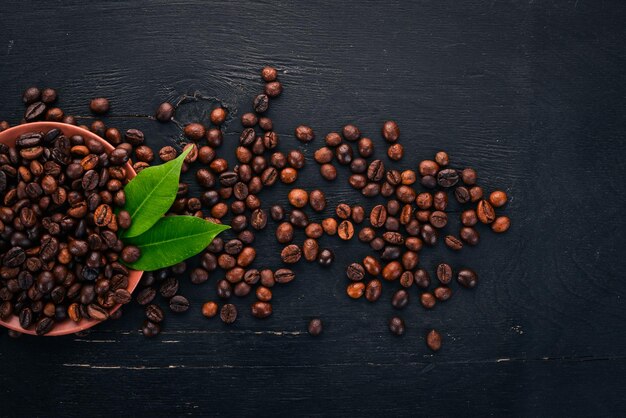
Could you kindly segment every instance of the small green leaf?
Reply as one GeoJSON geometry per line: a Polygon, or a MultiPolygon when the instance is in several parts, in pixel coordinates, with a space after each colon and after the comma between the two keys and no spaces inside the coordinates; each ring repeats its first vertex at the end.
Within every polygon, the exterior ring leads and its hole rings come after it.
{"type": "Polygon", "coordinates": [[[199,253],[209,245],[216,235],[231,227],[226,225],[216,224],[194,216],[170,216],[163,217],[146,232],[138,236],[125,239],[124,244],[138,246],[141,250],[141,257],[134,263],[127,266],[136,270],[151,271],[170,266],[178,263],[199,253]]]}
{"type": "Polygon", "coordinates": [[[126,203],[124,209],[128,211],[132,220],[131,227],[120,234],[122,238],[135,237],[147,231],[165,214],[174,202],[178,188],[181,168],[187,154],[191,151],[191,146],[175,159],[164,164],[144,169],[125,186],[126,203]]]}

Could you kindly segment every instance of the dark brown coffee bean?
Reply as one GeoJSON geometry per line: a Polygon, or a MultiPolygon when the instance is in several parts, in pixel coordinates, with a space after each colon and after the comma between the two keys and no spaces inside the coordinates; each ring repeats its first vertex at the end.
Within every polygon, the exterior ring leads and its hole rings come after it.
{"type": "Polygon", "coordinates": [[[331,265],[334,260],[334,254],[331,249],[325,248],[319,252],[318,260],[318,264],[319,264],[324,267],[331,265]]]}
{"type": "Polygon", "coordinates": [[[393,334],[399,336],[403,335],[405,331],[405,324],[403,320],[399,317],[392,317],[389,322],[389,329],[392,333],[393,334]]]}
{"type": "Polygon", "coordinates": [[[342,130],[342,134],[345,139],[349,141],[355,141],[359,139],[361,134],[359,128],[354,125],[350,124],[344,126],[342,130]]]}
{"type": "Polygon", "coordinates": [[[453,169],[443,169],[437,173],[437,181],[440,186],[447,188],[452,187],[458,183],[459,179],[459,175],[457,171],[453,169]]]}
{"type": "Polygon", "coordinates": [[[283,248],[281,252],[281,258],[284,263],[291,264],[297,263],[300,260],[302,253],[299,247],[295,244],[291,244],[283,248]]]}
{"type": "Polygon", "coordinates": [[[430,214],[429,219],[430,224],[436,228],[440,229],[441,228],[445,227],[447,223],[447,215],[445,212],[439,211],[435,211],[430,214]]]}
{"type": "Polygon", "coordinates": [[[429,273],[424,269],[417,269],[414,273],[414,278],[415,284],[419,287],[424,289],[429,287],[431,280],[429,273]]]}
{"type": "Polygon", "coordinates": [[[316,318],[310,321],[307,327],[308,333],[312,336],[318,336],[322,333],[323,327],[322,322],[320,319],[316,318]]]}
{"type": "Polygon", "coordinates": [[[302,142],[307,143],[313,140],[315,137],[313,130],[311,127],[305,125],[301,125],[297,127],[296,126],[295,133],[296,138],[302,142]]]}
{"type": "Polygon", "coordinates": [[[455,197],[458,202],[462,204],[469,202],[471,199],[470,193],[468,189],[464,186],[460,186],[455,189],[455,197]]]}
{"type": "Polygon", "coordinates": [[[350,164],[353,158],[353,152],[352,148],[349,144],[343,143],[338,146],[335,151],[335,155],[339,164],[346,165],[350,164]]]}
{"type": "Polygon", "coordinates": [[[352,263],[347,267],[346,271],[346,275],[350,280],[355,281],[362,281],[365,275],[365,270],[363,266],[361,264],[357,263],[352,263]]]}
{"type": "Polygon", "coordinates": [[[148,287],[148,288],[143,289],[138,293],[136,298],[137,302],[141,305],[147,305],[151,303],[154,299],[156,295],[156,290],[152,288],[148,287]]]}
{"type": "Polygon", "coordinates": [[[161,285],[159,291],[162,297],[166,298],[170,298],[174,296],[178,292],[179,286],[179,281],[175,278],[171,277],[165,279],[161,285]]]}
{"type": "Polygon", "coordinates": [[[54,325],[54,323],[53,319],[47,317],[43,317],[37,322],[35,330],[37,335],[44,335],[51,331],[54,325]]]}
{"type": "Polygon", "coordinates": [[[387,154],[390,159],[394,161],[398,161],[402,159],[404,154],[404,148],[401,144],[397,143],[393,144],[388,147],[387,154]]]}
{"type": "Polygon", "coordinates": [[[478,279],[476,273],[469,269],[464,268],[458,271],[457,278],[458,283],[467,288],[474,288],[477,284],[478,279]]]}
{"type": "Polygon", "coordinates": [[[109,111],[110,105],[108,99],[100,97],[99,98],[95,98],[91,100],[90,105],[90,110],[95,114],[101,115],[106,113],[109,111]]]}
{"type": "Polygon", "coordinates": [[[28,106],[25,112],[24,117],[27,122],[31,122],[42,118],[46,111],[46,105],[42,102],[34,102],[28,106]]]}
{"type": "Polygon", "coordinates": [[[282,284],[291,282],[295,277],[295,273],[292,270],[288,269],[279,269],[274,272],[274,278],[276,282],[282,284]]]}
{"type": "Polygon", "coordinates": [[[399,289],[401,290],[396,291],[392,297],[392,298],[391,302],[393,307],[397,309],[402,309],[409,304],[409,295],[407,291],[403,289],[399,289]]]}
{"type": "Polygon", "coordinates": [[[23,103],[27,105],[40,100],[41,96],[41,90],[38,88],[33,86],[26,89],[23,93],[22,99],[23,103]]]}
{"type": "Polygon", "coordinates": [[[171,120],[174,114],[175,110],[173,106],[169,103],[165,102],[161,104],[160,104],[155,113],[155,117],[158,121],[162,122],[166,122],[171,120]]]}
{"type": "Polygon", "coordinates": [[[385,223],[387,218],[387,211],[384,205],[376,205],[370,213],[370,222],[373,227],[376,228],[382,227],[385,223]]]}
{"type": "Polygon", "coordinates": [[[400,131],[398,126],[395,121],[386,121],[383,125],[381,132],[384,139],[388,142],[396,142],[400,135],[400,131]]]}
{"type": "Polygon", "coordinates": [[[460,231],[460,235],[461,239],[470,245],[477,245],[479,241],[479,233],[474,228],[470,227],[462,227],[460,231]]]}
{"type": "Polygon", "coordinates": [[[172,297],[169,302],[169,306],[172,311],[177,313],[181,313],[186,311],[188,310],[190,305],[189,301],[185,297],[180,295],[175,295],[177,296],[172,297]]]}
{"type": "Polygon", "coordinates": [[[477,179],[477,175],[476,171],[470,168],[467,168],[462,171],[461,176],[462,176],[462,180],[466,185],[470,185],[471,186],[475,184],[477,179]]]}
{"type": "Polygon", "coordinates": [[[143,323],[141,331],[143,336],[147,338],[151,338],[157,336],[160,332],[160,326],[157,324],[148,320],[147,320],[143,323]]]}
{"type": "Polygon", "coordinates": [[[437,240],[437,232],[431,225],[427,224],[426,225],[422,225],[420,228],[420,234],[422,239],[424,243],[430,246],[434,246],[436,244],[437,240]]]}
{"type": "Polygon", "coordinates": [[[363,138],[359,139],[357,148],[360,156],[364,158],[366,158],[372,156],[374,152],[374,145],[373,141],[369,138],[363,138]]]}
{"type": "Polygon", "coordinates": [[[238,314],[236,306],[232,304],[226,304],[224,305],[223,305],[220,311],[220,317],[223,322],[227,324],[231,324],[235,322],[237,318],[237,314],[238,314]]]}
{"type": "Polygon", "coordinates": [[[270,212],[271,218],[275,221],[280,221],[284,219],[284,209],[279,205],[275,205],[270,208],[270,212]]]}
{"type": "Polygon", "coordinates": [[[323,178],[329,181],[330,181],[334,180],[337,176],[337,171],[335,167],[331,164],[323,164],[320,168],[320,173],[323,178]]]}
{"type": "Polygon", "coordinates": [[[290,223],[284,222],[277,227],[275,234],[277,241],[280,243],[288,243],[292,241],[294,231],[293,227],[290,223]]]}
{"type": "Polygon", "coordinates": [[[162,309],[158,306],[153,304],[151,304],[146,307],[145,312],[146,318],[150,321],[154,323],[159,323],[163,321],[164,317],[164,313],[162,309]]]}
{"type": "Polygon", "coordinates": [[[253,101],[253,107],[255,112],[259,113],[263,113],[267,111],[269,107],[269,99],[267,94],[260,94],[256,96],[255,97],[253,101]]]}
{"type": "Polygon", "coordinates": [[[274,81],[270,82],[267,82],[265,86],[264,91],[266,95],[273,98],[279,96],[282,92],[282,84],[278,81],[274,81]]]}
{"type": "Polygon", "coordinates": [[[318,244],[316,240],[311,238],[307,238],[303,243],[302,248],[302,253],[305,259],[310,262],[316,261],[318,257],[319,248],[318,244]]]}
{"type": "Polygon", "coordinates": [[[384,163],[380,160],[374,160],[369,164],[367,171],[367,178],[371,181],[380,181],[385,175],[385,168],[384,163]]]}

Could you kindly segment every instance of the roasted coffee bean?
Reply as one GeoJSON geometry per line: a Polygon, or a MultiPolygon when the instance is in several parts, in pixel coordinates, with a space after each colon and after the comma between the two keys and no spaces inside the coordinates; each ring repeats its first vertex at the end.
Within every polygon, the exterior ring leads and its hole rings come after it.
{"type": "Polygon", "coordinates": [[[440,229],[441,228],[445,227],[447,223],[447,215],[445,212],[439,211],[435,211],[430,214],[429,219],[430,224],[436,228],[440,229]]]}
{"type": "Polygon", "coordinates": [[[441,348],[441,336],[437,331],[433,329],[428,333],[426,338],[427,346],[433,351],[439,351],[441,348]]]}
{"type": "Polygon", "coordinates": [[[403,235],[397,232],[386,232],[384,233],[383,233],[382,237],[385,241],[386,242],[393,245],[400,245],[404,244],[404,240],[403,235]]]}
{"type": "Polygon", "coordinates": [[[337,232],[338,236],[343,240],[349,240],[353,237],[354,233],[354,228],[352,222],[348,221],[349,220],[344,220],[338,225],[337,232]]]}
{"type": "Polygon", "coordinates": [[[373,302],[377,301],[380,297],[382,293],[382,284],[379,280],[375,279],[369,282],[366,287],[365,292],[365,297],[369,302],[373,302]]]}
{"type": "Polygon", "coordinates": [[[493,207],[501,207],[505,205],[507,201],[508,198],[505,192],[497,190],[497,191],[492,192],[489,197],[489,201],[493,207]]]}
{"type": "Polygon", "coordinates": [[[442,211],[446,209],[448,202],[448,197],[446,193],[442,191],[438,191],[433,194],[433,199],[432,204],[435,210],[442,211]]]}
{"type": "Polygon", "coordinates": [[[41,90],[38,88],[33,86],[28,88],[23,92],[22,99],[23,103],[27,105],[40,100],[41,96],[41,90]]]}
{"type": "Polygon", "coordinates": [[[360,241],[368,243],[372,241],[376,236],[375,232],[372,228],[366,227],[359,232],[358,237],[360,241]]]}
{"type": "Polygon", "coordinates": [[[369,138],[361,138],[358,142],[358,146],[357,148],[360,156],[364,158],[370,157],[374,152],[374,145],[373,141],[369,138]]]}
{"type": "Polygon", "coordinates": [[[317,239],[321,237],[324,233],[323,229],[321,225],[317,223],[310,223],[305,229],[305,235],[309,238],[317,239]]]}
{"type": "Polygon", "coordinates": [[[291,282],[295,277],[295,273],[292,270],[288,269],[279,269],[274,272],[274,278],[276,282],[282,284],[291,282]]]}
{"type": "Polygon", "coordinates": [[[363,265],[366,271],[371,275],[376,276],[380,274],[382,269],[382,267],[380,263],[377,259],[372,256],[366,256],[363,260],[363,265]]]}
{"type": "Polygon", "coordinates": [[[475,272],[469,269],[464,268],[458,271],[457,275],[457,279],[458,283],[467,288],[474,288],[477,284],[477,276],[475,272]]]}
{"type": "Polygon", "coordinates": [[[305,228],[308,224],[309,222],[308,217],[303,211],[296,209],[291,212],[291,213],[289,217],[289,220],[292,225],[299,228],[305,228]]]}
{"type": "Polygon", "coordinates": [[[207,318],[211,318],[217,315],[218,307],[219,309],[218,304],[212,301],[208,301],[210,302],[205,302],[202,306],[202,315],[206,317],[207,318]]]}
{"type": "Polygon", "coordinates": [[[414,281],[414,276],[412,272],[407,270],[408,271],[404,271],[400,277],[399,281],[401,285],[405,288],[409,288],[413,285],[414,281]]]}
{"type": "Polygon", "coordinates": [[[470,194],[471,202],[477,202],[483,198],[483,189],[479,186],[475,186],[471,188],[470,189],[470,194]]]}
{"type": "Polygon", "coordinates": [[[395,121],[387,121],[383,124],[381,132],[384,139],[388,142],[395,142],[399,139],[400,133],[399,127],[395,121]]]}
{"type": "Polygon", "coordinates": [[[27,122],[31,122],[41,118],[44,114],[46,110],[46,105],[42,102],[34,102],[28,106],[24,114],[24,118],[27,122]]]}
{"type": "Polygon", "coordinates": [[[346,291],[349,297],[353,299],[357,299],[363,296],[363,295],[365,291],[365,284],[361,282],[353,282],[355,283],[351,283],[347,286],[346,291]]]}
{"type": "Polygon", "coordinates": [[[282,169],[280,173],[280,178],[282,182],[286,184],[290,184],[296,181],[298,176],[297,172],[298,171],[293,168],[289,167],[282,169]]]}
{"type": "Polygon", "coordinates": [[[141,305],[147,305],[151,303],[154,299],[156,295],[156,290],[150,287],[146,287],[148,288],[143,289],[138,293],[136,298],[137,302],[141,305]]]}
{"type": "Polygon", "coordinates": [[[331,132],[326,135],[325,140],[326,145],[330,146],[331,147],[335,147],[342,143],[342,139],[341,135],[336,132],[331,132]]]}
{"type": "Polygon", "coordinates": [[[399,309],[403,309],[409,302],[409,295],[407,291],[403,289],[399,289],[401,290],[396,291],[392,297],[391,303],[394,308],[399,309]]]}
{"type": "Polygon", "coordinates": [[[341,203],[336,207],[335,212],[340,219],[346,219],[350,218],[351,212],[351,208],[348,204],[344,203],[341,203]]]}
{"type": "Polygon", "coordinates": [[[455,189],[455,197],[458,202],[462,204],[469,202],[471,199],[470,193],[468,189],[464,186],[460,186],[455,189]]]}
{"type": "Polygon", "coordinates": [[[452,295],[452,292],[450,288],[442,286],[435,288],[433,292],[435,297],[438,301],[445,301],[449,299],[452,295]]]}
{"type": "Polygon", "coordinates": [[[385,168],[384,163],[380,160],[374,160],[369,164],[367,171],[367,176],[369,180],[374,181],[380,181],[385,175],[385,168]]]}
{"type": "Polygon", "coordinates": [[[54,325],[54,320],[48,317],[43,317],[36,323],[36,327],[35,330],[37,335],[44,335],[51,331],[54,325]]]}
{"type": "Polygon", "coordinates": [[[376,205],[370,213],[370,222],[373,227],[376,228],[382,227],[385,223],[387,218],[387,211],[384,205],[376,205]]]}
{"type": "Polygon", "coordinates": [[[147,320],[143,323],[141,331],[143,336],[147,338],[151,338],[157,336],[160,332],[160,326],[157,324],[148,320],[147,320]]]}
{"type": "Polygon", "coordinates": [[[350,164],[353,158],[353,152],[352,148],[349,144],[343,143],[338,146],[335,150],[335,155],[339,164],[346,165],[350,164]]]}
{"type": "Polygon", "coordinates": [[[256,318],[260,318],[260,319],[269,317],[272,313],[272,306],[270,303],[258,301],[251,305],[251,311],[252,315],[256,318]]]}
{"type": "Polygon", "coordinates": [[[179,281],[175,278],[171,277],[163,281],[160,287],[159,291],[162,297],[166,298],[170,298],[174,296],[178,292],[179,286],[179,281]]]}
{"type": "Polygon", "coordinates": [[[474,226],[478,223],[478,218],[475,210],[471,209],[464,211],[461,214],[461,223],[465,226],[474,226]]]}
{"type": "Polygon", "coordinates": [[[419,287],[424,289],[429,287],[431,281],[429,273],[424,269],[417,269],[414,273],[414,278],[415,284],[419,287]]]}
{"type": "Polygon", "coordinates": [[[425,224],[420,227],[420,235],[424,243],[430,246],[434,246],[436,244],[437,240],[437,233],[435,229],[430,225],[429,224],[425,224]]]}
{"type": "Polygon", "coordinates": [[[399,336],[403,335],[405,331],[405,324],[403,320],[399,317],[392,317],[389,322],[389,330],[390,330],[392,334],[399,336]]]}
{"type": "Polygon", "coordinates": [[[279,205],[275,205],[270,208],[270,212],[271,218],[275,221],[280,221],[284,219],[284,209],[279,205]]]}
{"type": "Polygon", "coordinates": [[[317,241],[314,239],[308,238],[303,242],[302,249],[302,253],[304,257],[307,261],[311,262],[316,260],[318,256],[319,248],[317,241]]]}
{"type": "Polygon", "coordinates": [[[384,280],[390,281],[397,280],[401,276],[402,270],[402,266],[400,262],[396,261],[391,261],[383,268],[382,272],[382,276],[384,280]]]}
{"type": "Polygon", "coordinates": [[[206,131],[205,127],[199,123],[190,123],[184,127],[184,135],[189,139],[196,142],[205,137],[206,131]]]}
{"type": "Polygon", "coordinates": [[[296,138],[302,142],[307,143],[313,140],[315,136],[312,128],[308,126],[305,125],[301,125],[297,127],[296,126],[295,133],[296,138]]]}
{"type": "Polygon", "coordinates": [[[456,237],[452,235],[447,235],[445,238],[445,243],[450,249],[458,251],[458,250],[462,249],[463,245],[463,243],[456,237]]]}
{"type": "Polygon", "coordinates": [[[362,281],[365,275],[365,270],[364,268],[361,264],[357,263],[353,263],[348,266],[346,270],[346,274],[349,279],[353,281],[362,281]]]}
{"type": "Polygon", "coordinates": [[[169,103],[165,102],[161,104],[160,104],[155,113],[155,117],[158,121],[163,122],[167,122],[171,120],[174,114],[175,110],[173,106],[169,103]]]}
{"type": "Polygon", "coordinates": [[[436,273],[439,280],[442,284],[449,284],[452,279],[452,269],[450,265],[446,263],[440,263],[437,267],[436,273]]]}
{"type": "Polygon", "coordinates": [[[235,322],[237,318],[237,314],[238,314],[236,306],[232,304],[226,304],[224,305],[223,305],[220,311],[220,317],[223,322],[227,324],[231,324],[235,322]]]}
{"type": "Polygon", "coordinates": [[[150,321],[154,323],[159,323],[163,321],[164,317],[164,313],[162,309],[158,306],[154,304],[151,304],[146,307],[145,312],[146,318],[150,321]]]}
{"type": "Polygon", "coordinates": [[[219,298],[224,299],[229,299],[232,295],[232,287],[230,283],[226,280],[219,280],[216,284],[216,293],[219,298]]]}
{"type": "Polygon", "coordinates": [[[318,259],[318,263],[322,266],[329,266],[334,260],[334,254],[331,249],[324,248],[326,249],[322,249],[319,253],[318,259]]]}
{"type": "Polygon", "coordinates": [[[361,134],[359,128],[354,125],[350,124],[346,125],[342,128],[342,134],[345,139],[349,141],[355,141],[359,139],[361,134]]]}
{"type": "Polygon", "coordinates": [[[475,184],[477,179],[477,176],[476,171],[470,168],[467,168],[461,171],[462,180],[466,185],[470,185],[470,186],[475,184]]]}
{"type": "Polygon", "coordinates": [[[322,164],[328,163],[332,161],[333,156],[333,152],[330,148],[326,147],[323,147],[314,152],[314,159],[317,163],[322,164]]]}
{"type": "Polygon", "coordinates": [[[452,187],[458,183],[459,179],[459,175],[457,171],[453,169],[443,169],[437,173],[437,181],[440,186],[447,188],[452,187]]]}
{"type": "Polygon", "coordinates": [[[110,105],[108,99],[100,97],[99,98],[95,98],[91,100],[90,105],[90,109],[94,114],[101,115],[106,113],[109,111],[110,105]]]}
{"type": "Polygon", "coordinates": [[[172,311],[177,313],[181,313],[186,311],[188,310],[190,305],[189,301],[185,297],[180,295],[175,295],[177,296],[172,297],[169,302],[169,306],[172,311]]]}
{"type": "Polygon", "coordinates": [[[293,227],[290,223],[284,222],[277,227],[275,234],[277,241],[280,243],[288,243],[292,241],[294,231],[293,227]]]}
{"type": "Polygon", "coordinates": [[[281,252],[281,258],[284,263],[291,264],[297,263],[300,260],[302,253],[299,247],[295,244],[291,244],[283,248],[281,252]]]}
{"type": "Polygon", "coordinates": [[[379,237],[375,237],[370,243],[370,247],[376,251],[382,250],[385,246],[385,243],[383,239],[379,237]]]}
{"type": "Polygon", "coordinates": [[[390,159],[394,161],[398,161],[402,159],[404,155],[404,149],[402,145],[398,143],[394,143],[396,144],[393,144],[388,147],[387,154],[390,159]]]}
{"type": "Polygon", "coordinates": [[[307,327],[308,333],[312,336],[318,336],[322,333],[323,327],[322,322],[320,319],[316,318],[310,321],[307,327]]]}
{"type": "Polygon", "coordinates": [[[260,94],[256,96],[255,97],[253,101],[253,107],[255,112],[259,113],[263,113],[267,111],[269,107],[269,99],[267,94],[260,94]]]}
{"type": "Polygon", "coordinates": [[[472,227],[462,227],[460,231],[460,235],[461,239],[470,245],[474,246],[478,244],[479,240],[479,234],[477,230],[472,227]]]}
{"type": "Polygon", "coordinates": [[[266,95],[273,98],[278,96],[281,94],[282,90],[282,84],[278,81],[273,81],[272,82],[268,82],[265,86],[264,91],[266,95]]]}
{"type": "Polygon", "coordinates": [[[331,164],[323,164],[320,168],[320,173],[323,178],[329,181],[330,181],[334,180],[337,176],[337,171],[335,167],[331,164]]]}
{"type": "Polygon", "coordinates": [[[443,151],[440,151],[436,153],[435,158],[435,162],[441,166],[447,166],[449,163],[449,157],[447,153],[443,151]]]}
{"type": "Polygon", "coordinates": [[[501,217],[497,217],[491,225],[491,229],[495,232],[498,233],[502,233],[507,231],[510,227],[510,219],[506,216],[499,216],[501,217]]]}

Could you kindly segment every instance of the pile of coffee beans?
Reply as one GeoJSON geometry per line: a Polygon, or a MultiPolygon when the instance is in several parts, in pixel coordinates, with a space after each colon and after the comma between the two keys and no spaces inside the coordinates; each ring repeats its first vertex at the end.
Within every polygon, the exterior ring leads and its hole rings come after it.
{"type": "MultiPolygon", "coordinates": [[[[432,247],[441,241],[454,252],[479,243],[478,223],[488,225],[494,233],[502,233],[510,228],[510,218],[495,214],[508,200],[506,193],[498,190],[487,195],[477,183],[477,173],[472,168],[452,167],[447,152],[438,152],[432,160],[424,160],[414,169],[399,170],[392,166],[405,157],[398,124],[393,119],[382,123],[379,141],[366,137],[356,125],[349,124],[322,137],[323,144],[313,154],[323,180],[331,182],[337,179],[339,170],[349,170],[348,184],[361,195],[353,204],[344,201],[329,209],[324,191],[293,187],[286,196],[287,206],[261,201],[259,193],[278,183],[294,184],[305,164],[304,154],[298,148],[283,152],[278,150],[281,139],[267,113],[273,100],[282,94],[283,88],[276,69],[266,66],[261,72],[264,90],[252,98],[250,111],[240,116],[239,143],[235,151],[236,164],[231,167],[220,149],[224,139],[224,125],[229,115],[228,108],[220,104],[209,112],[210,125],[194,122],[183,125],[184,144],[163,147],[157,154],[143,143],[143,133],[131,129],[124,135],[96,119],[88,128],[128,154],[135,170],[140,171],[153,163],[171,161],[186,147],[193,148],[183,166],[183,172],[191,171],[202,192],[194,195],[189,183],[181,181],[177,197],[169,212],[201,217],[217,223],[229,223],[232,229],[214,240],[195,262],[183,262],[169,268],[145,273],[136,294],[136,301],[146,309],[142,332],[147,337],[159,335],[166,311],[156,301],[157,294],[165,299],[170,310],[178,314],[189,309],[190,301],[180,294],[179,277],[186,273],[194,285],[204,284],[214,275],[217,299],[204,302],[200,310],[207,319],[218,316],[226,325],[236,322],[239,312],[231,297],[256,296],[248,309],[255,318],[266,318],[272,314],[272,287],[292,282],[296,276],[290,266],[300,262],[309,262],[328,267],[336,258],[330,248],[321,248],[319,239],[324,235],[337,237],[343,241],[357,240],[370,246],[373,253],[348,265],[346,292],[349,298],[377,302],[383,293],[383,285],[397,285],[391,299],[392,306],[400,311],[410,303],[412,287],[418,289],[419,303],[428,310],[452,297],[454,277],[461,287],[474,288],[478,281],[477,273],[464,266],[455,269],[448,263],[439,263],[433,275],[419,264],[423,247],[432,247]],[[254,233],[275,225],[274,237],[283,247],[280,254],[283,267],[258,266],[254,233]],[[450,221],[447,209],[450,198],[465,206],[461,214],[459,233],[448,233],[450,221]],[[375,156],[376,144],[385,144],[388,163],[375,156]],[[318,222],[310,221],[310,215],[329,211],[335,213],[318,222]],[[384,202],[367,207],[363,198],[384,198],[384,202]],[[305,239],[297,240],[298,230],[303,231],[305,239]]],[[[56,100],[56,92],[31,88],[24,93],[24,103],[28,106],[23,122],[42,119],[75,123],[74,118],[51,106],[56,100]]],[[[299,142],[309,144],[319,140],[312,126],[300,125],[295,128],[294,137],[299,142]]],[[[174,120],[178,106],[163,102],[155,111],[155,119],[163,123],[174,120]]],[[[106,98],[94,98],[89,107],[96,116],[108,113],[110,105],[106,98]]],[[[396,335],[404,335],[406,328],[403,317],[395,316],[389,320],[389,330],[396,335]]],[[[434,352],[441,348],[441,334],[431,329],[424,338],[434,352]]],[[[322,333],[322,320],[315,318],[306,326],[310,335],[316,336],[322,333]]],[[[7,122],[0,122],[0,130],[8,128],[7,122]]]]}
{"type": "MultiPolygon", "coordinates": [[[[140,257],[139,248],[125,245],[117,237],[117,230],[131,227],[130,215],[124,210],[115,215],[114,209],[125,204],[124,184],[127,180],[126,164],[132,147],[121,145],[107,153],[102,142],[80,136],[66,136],[59,128],[46,132],[31,132],[17,137],[14,149],[0,143],[0,192],[3,196],[0,211],[0,250],[2,257],[0,271],[0,316],[4,321],[16,314],[23,329],[34,329],[39,336],[50,332],[56,323],[68,319],[78,323],[84,318],[98,320],[107,319],[113,306],[127,303],[132,299],[128,289],[128,271],[119,261],[134,262],[140,257]]],[[[36,89],[31,88],[25,94],[29,101],[34,98],[36,89]]],[[[40,101],[29,105],[26,116],[34,118],[32,106],[40,101]]],[[[42,100],[46,97],[47,89],[41,92],[42,100]]]]}

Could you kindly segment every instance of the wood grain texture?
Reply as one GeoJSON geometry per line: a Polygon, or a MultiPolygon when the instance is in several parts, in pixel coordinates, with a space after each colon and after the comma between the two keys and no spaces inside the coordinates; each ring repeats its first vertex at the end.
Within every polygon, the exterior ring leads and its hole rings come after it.
{"type": "MultiPolygon", "coordinates": [[[[284,150],[299,146],[307,155],[307,166],[297,184],[306,188],[325,187],[331,205],[360,198],[347,184],[345,170],[330,189],[317,175],[312,155],[321,135],[352,121],[377,142],[376,155],[385,155],[378,131],[386,117],[398,120],[407,154],[399,167],[407,168],[445,148],[456,165],[477,167],[484,188],[503,188],[513,198],[504,211],[514,220],[511,231],[500,237],[483,228],[481,245],[454,255],[442,247],[422,253],[422,264],[431,270],[441,260],[476,269],[482,282],[474,292],[459,290],[449,302],[427,313],[414,301],[402,314],[407,321],[407,335],[394,339],[386,330],[392,286],[386,286],[379,304],[348,300],[344,293],[344,265],[368,253],[366,245],[323,239],[338,255],[331,269],[299,264],[297,281],[275,290],[274,316],[261,322],[245,314],[231,327],[200,317],[200,303],[214,297],[214,279],[199,288],[184,279],[183,292],[193,303],[193,312],[167,318],[164,334],[149,342],[138,333],[142,310],[131,306],[121,320],[107,322],[86,337],[0,339],[0,416],[199,415],[234,416],[282,415],[391,416],[436,415],[621,415],[626,408],[626,335],[624,331],[625,207],[626,49],[626,3],[618,1],[534,1],[302,2],[112,1],[108,2],[4,2],[0,22],[0,118],[17,123],[23,110],[19,102],[22,89],[31,84],[58,87],[64,111],[87,118],[88,99],[98,94],[112,98],[112,111],[105,121],[121,128],[142,128],[154,150],[183,139],[176,125],[161,125],[148,118],[159,103],[193,94],[210,99],[188,102],[178,110],[179,123],[206,118],[206,110],[219,101],[231,110],[223,154],[232,155],[240,127],[237,117],[250,108],[250,97],[262,88],[257,71],[266,64],[278,66],[285,91],[270,110],[284,150]],[[313,125],[319,139],[304,147],[293,139],[292,131],[299,122],[313,125]],[[444,346],[435,356],[424,345],[425,332],[433,327],[443,332],[444,346]],[[324,335],[316,340],[306,334],[306,321],[316,315],[325,321],[324,335]]],[[[277,265],[279,248],[268,229],[258,238],[267,248],[257,265],[277,265]]],[[[287,187],[278,186],[260,195],[265,202],[285,200],[287,187]]],[[[251,299],[236,302],[245,311],[251,299]]]]}

